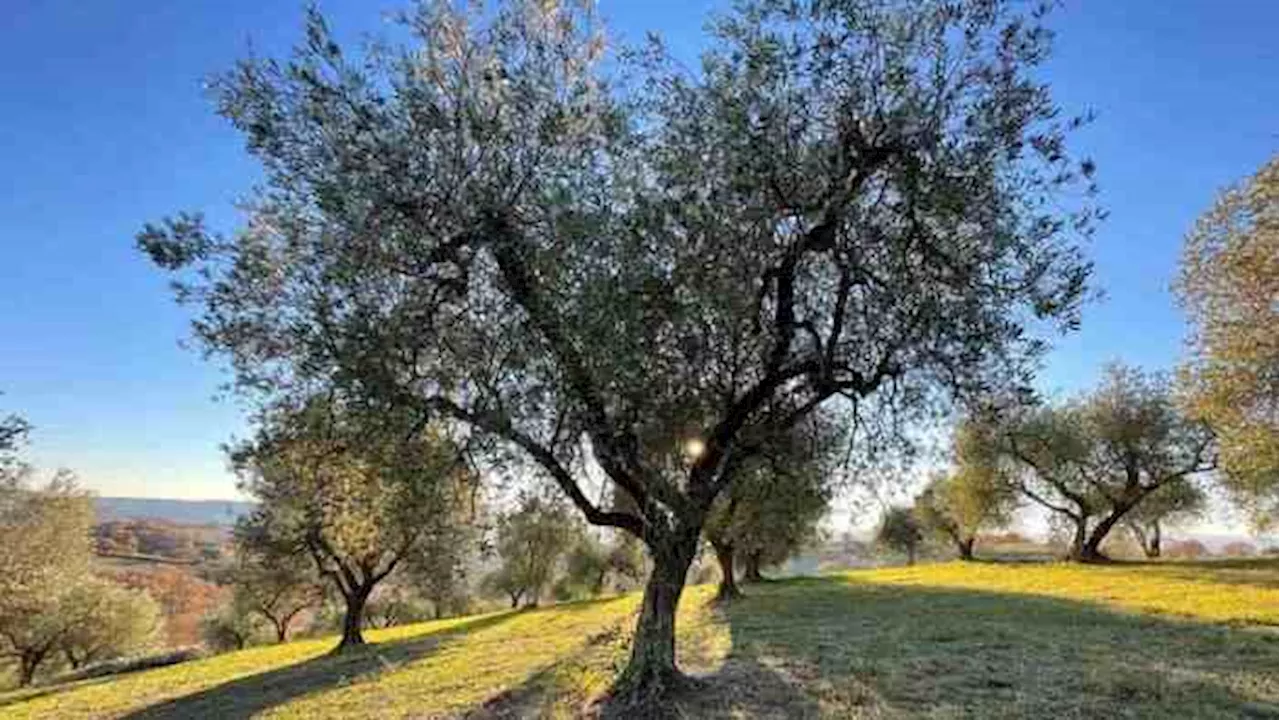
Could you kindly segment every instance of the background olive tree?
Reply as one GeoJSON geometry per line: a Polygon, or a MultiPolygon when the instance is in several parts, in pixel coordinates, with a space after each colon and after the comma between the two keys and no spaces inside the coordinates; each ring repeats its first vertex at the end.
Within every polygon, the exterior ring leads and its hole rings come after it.
{"type": "Polygon", "coordinates": [[[1045,348],[1026,331],[1037,322],[1073,328],[1090,269],[1075,244],[1096,215],[1079,192],[1094,168],[1068,152],[1064,136],[1079,122],[1063,115],[1037,73],[1050,45],[1041,10],[996,2],[745,2],[712,24],[709,50],[692,73],[652,46],[625,63],[602,63],[610,43],[586,3],[505,2],[479,13],[427,1],[402,16],[411,46],[376,45],[363,57],[346,53],[315,11],[308,14],[305,41],[290,60],[248,59],[213,84],[219,111],[239,129],[264,171],[262,190],[247,199],[243,226],[229,237],[210,232],[195,214],[144,228],[139,243],[161,267],[179,272],[179,298],[200,308],[195,332],[209,350],[227,356],[245,393],[270,398],[320,381],[354,402],[458,422],[555,483],[589,523],[622,529],[643,541],[652,562],[629,661],[616,686],[618,700],[644,702],[682,681],[675,664],[675,613],[708,511],[733,477],[723,471],[733,458],[823,405],[839,405],[862,425],[1011,382],[1027,382],[1031,360],[1045,348]],[[589,465],[634,501],[630,512],[603,509],[583,490],[589,465]]]}
{"type": "Polygon", "coordinates": [[[73,593],[89,576],[91,549],[90,532],[94,517],[92,500],[70,472],[60,471],[41,484],[35,471],[20,458],[19,451],[27,436],[28,425],[14,416],[4,420],[0,434],[0,655],[17,663],[19,685],[29,684],[43,663],[54,658],[71,629],[88,618],[72,615],[85,607],[73,593]]]}
{"type": "Polygon", "coordinates": [[[1170,382],[1164,375],[1112,364],[1097,387],[1075,399],[1019,413],[1005,422],[997,441],[1016,465],[1012,481],[1022,495],[1067,520],[1074,529],[1070,556],[1087,562],[1105,559],[1100,548],[1110,532],[1143,500],[1167,485],[1186,482],[1217,467],[1213,432],[1203,422],[1184,415],[1177,405],[1170,382]]]}
{"type": "Polygon", "coordinates": [[[918,551],[924,539],[923,529],[911,508],[896,506],[885,509],[876,528],[875,540],[878,545],[893,551],[906,555],[908,565],[914,565],[918,551]]]}
{"type": "MultiPolygon", "coordinates": [[[[476,477],[461,448],[436,427],[406,427],[385,417],[375,421],[350,412],[326,396],[314,396],[298,407],[279,408],[261,427],[259,437],[233,450],[234,463],[242,477],[242,489],[259,503],[239,528],[242,537],[255,539],[255,548],[271,548],[274,555],[300,554],[312,561],[314,571],[338,592],[346,606],[339,650],[363,644],[364,607],[375,587],[411,556],[451,542],[455,524],[468,522],[476,477]]],[[[246,596],[246,604],[262,609],[261,602],[246,596]]]]}
{"type": "Polygon", "coordinates": [[[1157,558],[1161,556],[1164,531],[1203,516],[1208,507],[1208,498],[1201,484],[1188,479],[1184,479],[1164,485],[1139,502],[1125,517],[1124,523],[1147,558],[1157,558]]]}
{"type": "Polygon", "coordinates": [[[783,562],[807,543],[817,539],[819,522],[825,516],[837,482],[839,451],[843,450],[841,427],[829,419],[815,415],[779,434],[746,457],[738,460],[730,471],[737,476],[712,506],[704,525],[704,534],[714,551],[721,571],[718,599],[729,600],[740,595],[735,578],[736,560],[741,558],[744,582],[762,581],[761,568],[783,562]]]}
{"type": "Polygon", "coordinates": [[[519,499],[517,506],[499,517],[496,530],[496,551],[501,564],[488,579],[488,586],[505,594],[514,609],[523,601],[527,606],[536,606],[550,588],[566,554],[579,540],[581,530],[569,507],[558,498],[528,493],[519,499]]]}

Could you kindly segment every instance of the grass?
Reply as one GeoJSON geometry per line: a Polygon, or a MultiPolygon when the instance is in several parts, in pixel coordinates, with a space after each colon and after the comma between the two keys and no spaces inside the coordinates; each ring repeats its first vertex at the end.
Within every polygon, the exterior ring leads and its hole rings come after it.
{"type": "MultiPolygon", "coordinates": [[[[748,597],[726,609],[709,606],[713,587],[690,587],[681,606],[679,650],[683,667],[704,677],[704,690],[679,699],[674,710],[686,717],[1009,717],[1277,717],[1277,567],[1274,560],[1186,564],[1166,563],[1106,566],[949,564],[858,571],[747,587],[748,597]]],[[[567,717],[589,712],[624,660],[638,598],[625,597],[418,624],[368,633],[373,646],[352,656],[328,657],[332,638],[256,648],[165,668],[0,696],[0,716],[53,718],[338,717],[567,717]]]]}

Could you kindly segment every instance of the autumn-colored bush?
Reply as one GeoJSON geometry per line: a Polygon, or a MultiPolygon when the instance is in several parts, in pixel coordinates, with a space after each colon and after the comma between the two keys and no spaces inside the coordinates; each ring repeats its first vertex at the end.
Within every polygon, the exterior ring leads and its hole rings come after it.
{"type": "Polygon", "coordinates": [[[146,590],[163,610],[165,644],[171,647],[195,645],[201,642],[200,624],[203,617],[225,602],[229,591],[225,588],[198,578],[189,568],[169,565],[157,565],[153,567],[119,570],[112,573],[113,579],[128,587],[146,590]]]}

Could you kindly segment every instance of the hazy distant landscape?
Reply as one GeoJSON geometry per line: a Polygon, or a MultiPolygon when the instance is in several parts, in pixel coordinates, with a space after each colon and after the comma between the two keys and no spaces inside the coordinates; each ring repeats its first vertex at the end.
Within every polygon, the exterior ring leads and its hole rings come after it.
{"type": "Polygon", "coordinates": [[[253,507],[253,503],[241,501],[219,500],[199,500],[98,496],[94,498],[95,511],[99,522],[114,520],[140,520],[157,519],[183,524],[203,525],[208,524],[232,526],[238,518],[248,513],[253,507]]]}

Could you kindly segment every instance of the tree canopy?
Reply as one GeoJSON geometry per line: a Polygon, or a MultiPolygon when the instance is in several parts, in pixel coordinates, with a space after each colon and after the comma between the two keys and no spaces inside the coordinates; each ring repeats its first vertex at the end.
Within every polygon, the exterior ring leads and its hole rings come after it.
{"type": "Polygon", "coordinates": [[[1277,252],[1278,216],[1277,159],[1273,157],[1252,177],[1223,191],[1186,237],[1179,276],[1174,288],[1191,324],[1191,356],[1178,375],[1185,405],[1192,414],[1207,421],[1217,432],[1223,484],[1259,528],[1275,526],[1277,515],[1277,479],[1280,475],[1277,445],[1277,418],[1280,394],[1280,274],[1277,252]]]}
{"type": "Polygon", "coordinates": [[[219,111],[239,129],[264,170],[263,186],[245,202],[245,224],[230,237],[210,232],[196,214],[145,227],[138,242],[160,266],[179,272],[179,297],[199,308],[195,332],[210,350],[228,357],[245,392],[274,396],[323,382],[355,403],[412,410],[463,424],[553,480],[589,522],[623,529],[642,539],[655,563],[618,697],[641,701],[680,681],[675,665],[674,614],[707,512],[732,479],[727,462],[778,429],[837,399],[863,423],[1025,377],[1044,344],[1026,330],[1036,322],[1074,328],[1090,269],[1076,243],[1096,216],[1087,192],[1094,165],[1069,153],[1065,137],[1081,120],[1063,116],[1037,72],[1050,47],[1042,11],[989,0],[843,3],[744,2],[710,24],[711,41],[698,71],[690,73],[656,45],[627,55],[629,62],[602,62],[611,47],[588,3],[509,2],[476,13],[447,3],[422,2],[401,17],[411,45],[376,44],[363,56],[345,52],[316,11],[308,13],[305,40],[290,60],[248,59],[212,84],[219,111]],[[633,513],[601,509],[583,490],[588,465],[635,500],[633,513]]]}
{"type": "Polygon", "coordinates": [[[68,472],[59,472],[43,484],[37,484],[32,470],[15,460],[10,465],[14,472],[0,471],[0,655],[18,662],[19,684],[29,684],[40,666],[57,652],[67,635],[87,617],[71,612],[85,607],[73,593],[89,577],[90,533],[94,515],[91,498],[68,472]]]}
{"type": "Polygon", "coordinates": [[[915,500],[913,511],[922,527],[955,546],[962,560],[973,560],[974,544],[979,531],[1007,525],[1019,498],[996,452],[980,438],[981,429],[963,423],[955,432],[953,469],[949,472],[935,474],[915,500]]]}

